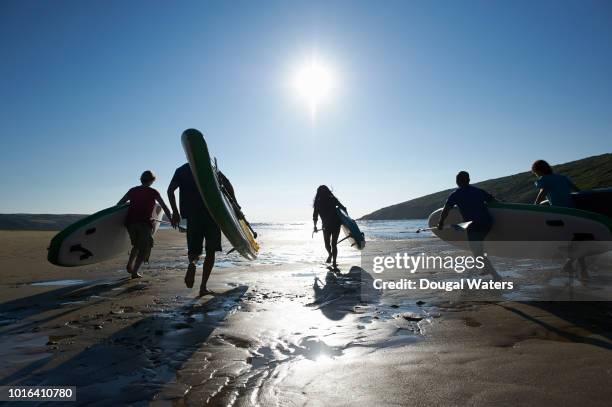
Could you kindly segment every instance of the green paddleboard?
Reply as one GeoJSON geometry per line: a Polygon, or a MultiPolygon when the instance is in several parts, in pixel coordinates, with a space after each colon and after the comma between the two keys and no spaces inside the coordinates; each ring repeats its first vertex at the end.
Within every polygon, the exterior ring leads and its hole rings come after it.
{"type": "MultiPolygon", "coordinates": [[[[48,261],[54,265],[66,267],[90,265],[108,260],[122,254],[127,254],[131,247],[129,235],[125,223],[129,205],[125,204],[110,207],[83,218],[70,225],[53,237],[48,250],[48,261]]],[[[156,205],[151,215],[151,219],[155,219],[153,233],[157,231],[163,215],[162,208],[156,205]]]]}
{"type": "Polygon", "coordinates": [[[256,259],[259,247],[253,235],[244,218],[241,219],[235,207],[235,203],[220,182],[216,160],[212,159],[202,133],[194,129],[189,129],[182,133],[182,144],[195,180],[203,200],[211,215],[235,250],[248,260],[256,259]]]}

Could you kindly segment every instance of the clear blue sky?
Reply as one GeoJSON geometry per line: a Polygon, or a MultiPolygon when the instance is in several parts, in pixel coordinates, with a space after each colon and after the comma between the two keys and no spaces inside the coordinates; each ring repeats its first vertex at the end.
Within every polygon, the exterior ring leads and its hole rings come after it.
{"type": "Polygon", "coordinates": [[[455,172],[466,168],[476,181],[528,170],[533,159],[542,158],[558,163],[612,151],[612,3],[605,1],[290,1],[268,2],[4,1],[0,2],[0,185],[2,189],[0,212],[89,213],[114,204],[147,168],[159,175],[155,187],[164,192],[175,168],[185,161],[179,135],[191,126],[202,130],[223,171],[231,178],[248,216],[254,221],[310,219],[313,194],[320,183],[329,184],[355,217],[387,205],[453,186],[455,172]],[[289,83],[297,65],[316,50],[336,79],[333,94],[314,119],[289,83]]]}

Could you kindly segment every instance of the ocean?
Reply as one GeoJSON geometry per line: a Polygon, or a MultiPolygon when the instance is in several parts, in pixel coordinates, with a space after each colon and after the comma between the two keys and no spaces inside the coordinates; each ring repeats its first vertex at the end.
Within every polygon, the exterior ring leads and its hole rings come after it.
{"type": "MultiPolygon", "coordinates": [[[[268,222],[252,223],[251,225],[258,234],[257,240],[260,245],[260,252],[258,258],[251,264],[302,263],[310,263],[317,264],[321,263],[321,257],[326,257],[321,231],[313,235],[313,221],[295,221],[293,222],[268,222]]],[[[417,234],[416,229],[427,227],[427,219],[412,220],[356,221],[364,235],[367,242],[373,242],[402,240],[420,237],[430,237],[434,235],[428,231],[417,234]]],[[[228,255],[223,254],[217,257],[216,267],[229,267],[233,265],[242,265],[249,262],[236,253],[228,255]]],[[[339,260],[346,260],[359,257],[360,252],[351,248],[347,241],[339,244],[339,260]]],[[[225,252],[229,251],[230,246],[228,241],[223,238],[223,246],[225,252]]],[[[162,225],[160,229],[171,229],[166,225],[162,225]]],[[[345,236],[341,231],[340,240],[345,236]]]]}
{"type": "MultiPolygon", "coordinates": [[[[265,266],[286,266],[289,271],[297,267],[314,272],[325,269],[327,256],[321,232],[313,234],[312,221],[298,221],[296,222],[270,222],[252,223],[253,228],[258,234],[257,240],[260,246],[258,257],[253,261],[246,260],[236,252],[226,254],[232,246],[223,237],[223,246],[224,252],[217,255],[215,269],[228,269],[241,268],[247,270],[265,266]]],[[[576,298],[574,294],[566,292],[576,286],[590,289],[585,298],[600,300],[608,298],[607,290],[601,289],[609,284],[609,278],[603,275],[610,269],[608,256],[604,258],[605,264],[590,261],[591,279],[589,283],[582,282],[562,271],[564,260],[548,260],[514,259],[491,257],[496,269],[504,278],[515,282],[519,288],[505,295],[505,299],[523,300],[544,299],[549,300],[553,298],[548,295],[544,297],[539,293],[552,289],[564,291],[559,299],[572,300],[576,298]],[[593,291],[598,293],[594,298],[593,291]]],[[[366,239],[366,248],[361,251],[351,247],[348,241],[341,242],[338,247],[338,263],[343,272],[354,266],[365,267],[374,251],[399,249],[408,251],[415,255],[425,254],[444,255],[461,253],[456,248],[436,238],[434,234],[428,231],[416,233],[417,229],[427,227],[427,219],[416,220],[372,221],[361,221],[357,222],[366,239]]],[[[346,236],[341,232],[340,239],[346,236]]]]}
{"type": "MultiPolygon", "coordinates": [[[[324,247],[322,232],[313,234],[313,226],[312,221],[298,221],[296,222],[275,222],[253,223],[252,227],[258,234],[257,240],[260,246],[260,251],[257,259],[252,262],[246,260],[236,253],[228,255],[221,255],[216,263],[217,267],[229,267],[234,265],[255,264],[293,264],[297,263],[319,265],[328,257],[324,247]]],[[[427,226],[427,219],[420,220],[372,221],[357,221],[361,231],[365,234],[366,242],[373,242],[403,240],[418,237],[434,236],[431,232],[422,232],[417,235],[416,230],[427,226]]],[[[359,262],[361,252],[351,247],[347,240],[339,244],[338,261],[343,263],[354,262],[359,262]]],[[[229,247],[229,242],[224,240],[224,247],[229,247]]],[[[345,236],[342,231],[339,238],[341,239],[345,236]]]]}

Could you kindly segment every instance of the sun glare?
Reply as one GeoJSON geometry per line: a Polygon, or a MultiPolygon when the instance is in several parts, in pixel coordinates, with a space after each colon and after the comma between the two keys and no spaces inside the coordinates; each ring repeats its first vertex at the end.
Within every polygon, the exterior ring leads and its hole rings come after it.
{"type": "Polygon", "coordinates": [[[307,103],[312,117],[315,117],[321,104],[330,97],[334,82],[330,69],[317,59],[313,58],[297,70],[294,81],[294,85],[300,97],[304,99],[307,103]]]}

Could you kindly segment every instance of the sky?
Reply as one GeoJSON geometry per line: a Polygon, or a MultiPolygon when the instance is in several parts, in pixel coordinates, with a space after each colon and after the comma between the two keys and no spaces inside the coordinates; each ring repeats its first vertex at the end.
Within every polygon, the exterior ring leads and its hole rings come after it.
{"type": "Polygon", "coordinates": [[[175,169],[186,161],[179,137],[185,128],[201,129],[223,172],[232,180],[240,203],[251,221],[310,220],[316,186],[329,185],[355,218],[383,207],[453,186],[457,170],[469,170],[474,182],[529,170],[535,158],[560,163],[612,151],[612,3],[605,1],[264,1],[146,1],[5,1],[0,2],[0,213],[91,213],[114,204],[137,181],[142,171],[152,169],[158,177],[154,185],[163,195],[175,169]],[[312,101],[299,92],[295,78],[314,60],[324,72],[326,86],[313,114],[312,101]]]}

